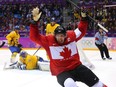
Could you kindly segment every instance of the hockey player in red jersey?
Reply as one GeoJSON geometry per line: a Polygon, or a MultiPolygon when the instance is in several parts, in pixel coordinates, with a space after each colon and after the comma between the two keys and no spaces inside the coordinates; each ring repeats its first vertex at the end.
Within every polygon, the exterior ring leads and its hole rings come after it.
{"type": "Polygon", "coordinates": [[[37,7],[33,9],[32,13],[33,17],[33,20],[30,26],[30,39],[34,42],[40,44],[46,51],[50,59],[50,68],[51,74],[57,77],[57,80],[59,84],[63,87],[77,87],[76,83],[74,82],[79,81],[80,81],[84,83],[90,87],[106,87],[93,72],[81,63],[78,52],[76,44],[76,42],[84,36],[86,32],[88,25],[87,16],[86,18],[86,13],[82,13],[82,19],[79,24],[77,29],[76,29],[73,31],[66,31],[65,28],[64,28],[60,26],[57,27],[54,32],[54,35],[51,35],[45,36],[39,33],[38,28],[38,27],[37,23],[41,15],[41,12],[39,12],[39,7],[38,9],[37,7]]]}

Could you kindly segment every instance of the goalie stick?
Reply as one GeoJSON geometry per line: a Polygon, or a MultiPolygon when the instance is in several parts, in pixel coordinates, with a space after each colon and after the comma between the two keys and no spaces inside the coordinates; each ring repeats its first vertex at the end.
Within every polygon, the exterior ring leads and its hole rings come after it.
{"type": "Polygon", "coordinates": [[[116,7],[116,5],[105,5],[102,7],[116,7]]]}
{"type": "MultiPolygon", "coordinates": [[[[95,22],[98,26],[106,32],[108,32],[108,30],[103,26],[99,23],[93,18],[91,16],[87,15],[91,20],[95,22]]],[[[78,6],[72,1],[70,0],[66,0],[73,5],[81,11],[82,9],[78,6]]],[[[83,11],[84,11],[84,10],[83,9],[83,11]]]]}
{"type": "Polygon", "coordinates": [[[9,65],[8,66],[7,68],[7,62],[4,63],[3,70],[14,69],[16,69],[16,66],[15,66],[17,63],[17,61],[9,65]]]}
{"type": "Polygon", "coordinates": [[[35,55],[41,47],[40,45],[39,47],[35,52],[33,55],[35,55]]]}

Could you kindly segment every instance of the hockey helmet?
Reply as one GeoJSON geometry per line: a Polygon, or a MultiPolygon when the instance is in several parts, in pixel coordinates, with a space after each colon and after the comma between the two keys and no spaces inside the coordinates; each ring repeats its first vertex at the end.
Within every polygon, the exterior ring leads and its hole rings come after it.
{"type": "Polygon", "coordinates": [[[15,30],[19,30],[20,29],[18,25],[17,24],[14,28],[15,30]]]}
{"type": "Polygon", "coordinates": [[[54,33],[55,35],[58,34],[62,34],[66,35],[66,29],[64,27],[60,26],[59,26],[55,29],[54,33]]]}
{"type": "Polygon", "coordinates": [[[21,51],[19,56],[25,58],[27,54],[27,52],[25,51],[21,51]]]}
{"type": "Polygon", "coordinates": [[[52,22],[56,22],[56,20],[53,16],[50,21],[52,22]]]}

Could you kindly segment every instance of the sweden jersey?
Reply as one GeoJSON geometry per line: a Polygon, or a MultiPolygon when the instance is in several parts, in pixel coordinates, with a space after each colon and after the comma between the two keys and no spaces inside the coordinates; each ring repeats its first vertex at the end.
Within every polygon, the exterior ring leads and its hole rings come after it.
{"type": "Polygon", "coordinates": [[[29,70],[36,69],[37,68],[37,64],[38,60],[37,56],[33,56],[28,54],[26,57],[27,58],[22,58],[21,56],[19,60],[21,60],[19,61],[26,65],[26,69],[29,70]]]}

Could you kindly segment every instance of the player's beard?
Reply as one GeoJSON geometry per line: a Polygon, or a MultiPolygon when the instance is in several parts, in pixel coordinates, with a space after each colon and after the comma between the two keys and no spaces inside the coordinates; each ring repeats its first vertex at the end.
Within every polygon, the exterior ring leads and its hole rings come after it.
{"type": "Polygon", "coordinates": [[[62,38],[57,38],[56,40],[59,45],[60,45],[64,44],[66,37],[62,38]]]}
{"type": "Polygon", "coordinates": [[[63,39],[59,39],[58,41],[57,39],[58,44],[63,44],[64,42],[64,40],[63,39]]]}

